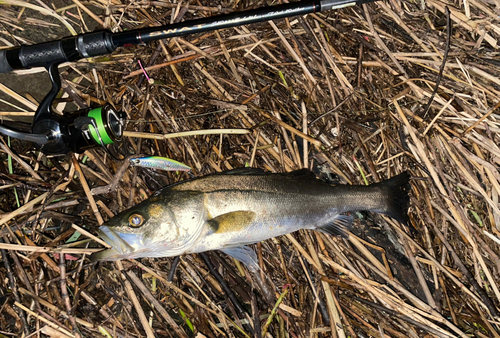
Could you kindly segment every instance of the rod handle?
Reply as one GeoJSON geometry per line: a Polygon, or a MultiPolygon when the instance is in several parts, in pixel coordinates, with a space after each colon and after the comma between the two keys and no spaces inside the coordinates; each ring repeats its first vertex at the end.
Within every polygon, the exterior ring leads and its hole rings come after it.
{"type": "Polygon", "coordinates": [[[69,61],[74,61],[85,58],[112,53],[116,48],[112,42],[112,33],[105,31],[99,31],[78,36],[65,38],[60,40],[31,45],[16,47],[5,50],[0,50],[0,73],[5,73],[17,69],[28,69],[34,67],[47,67],[53,64],[58,64],[69,61]]]}

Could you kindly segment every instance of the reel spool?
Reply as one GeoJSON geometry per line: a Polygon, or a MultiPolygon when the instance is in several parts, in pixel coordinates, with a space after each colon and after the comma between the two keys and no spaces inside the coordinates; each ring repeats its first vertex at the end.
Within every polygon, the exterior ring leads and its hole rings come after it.
{"type": "Polygon", "coordinates": [[[125,115],[121,112],[116,111],[111,105],[107,104],[104,106],[90,110],[80,111],[64,117],[59,120],[54,119],[37,121],[33,127],[33,133],[45,132],[48,137],[48,142],[39,147],[46,154],[64,154],[70,151],[81,153],[88,149],[120,142],[123,134],[124,127],[125,115]],[[48,130],[52,131],[47,135],[48,130]]]}

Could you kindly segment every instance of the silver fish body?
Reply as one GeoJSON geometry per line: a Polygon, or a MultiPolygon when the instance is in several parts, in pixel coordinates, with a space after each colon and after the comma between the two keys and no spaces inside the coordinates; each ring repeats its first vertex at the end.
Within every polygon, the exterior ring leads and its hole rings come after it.
{"type": "Polygon", "coordinates": [[[228,250],[303,229],[317,229],[336,235],[347,236],[352,218],[343,214],[361,210],[373,211],[386,214],[406,224],[409,201],[409,175],[404,173],[386,181],[368,186],[330,185],[315,178],[314,174],[305,169],[285,174],[264,173],[259,170],[244,168],[194,179],[164,188],[136,206],[117,215],[100,228],[101,238],[114,247],[92,255],[93,260],[110,260],[145,257],[166,257],[219,249],[230,254],[228,250]]]}

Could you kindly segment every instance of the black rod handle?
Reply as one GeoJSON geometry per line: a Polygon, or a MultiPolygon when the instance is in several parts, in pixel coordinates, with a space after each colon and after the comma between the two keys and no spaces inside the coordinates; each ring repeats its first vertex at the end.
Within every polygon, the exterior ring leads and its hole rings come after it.
{"type": "Polygon", "coordinates": [[[25,45],[5,50],[0,50],[0,73],[5,73],[17,69],[28,69],[34,67],[48,67],[52,64],[58,64],[69,61],[75,61],[84,58],[103,55],[113,52],[116,48],[112,42],[112,33],[105,31],[96,32],[70,37],[59,40],[32,45],[25,45]]]}

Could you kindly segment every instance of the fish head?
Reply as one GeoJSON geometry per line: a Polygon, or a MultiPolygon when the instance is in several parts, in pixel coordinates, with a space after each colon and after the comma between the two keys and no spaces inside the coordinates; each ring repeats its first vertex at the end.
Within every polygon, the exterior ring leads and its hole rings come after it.
{"type": "Polygon", "coordinates": [[[90,258],[95,261],[107,261],[146,257],[168,257],[180,255],[186,251],[199,237],[205,224],[206,214],[201,195],[189,194],[180,196],[155,196],[113,217],[98,229],[98,234],[111,248],[93,254],[90,258]]]}

